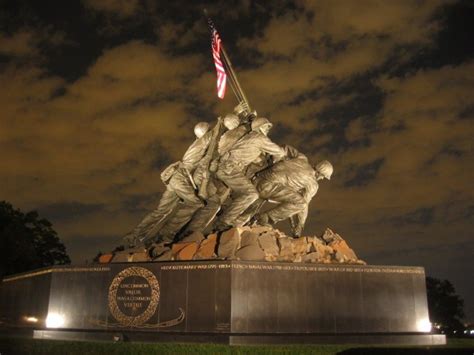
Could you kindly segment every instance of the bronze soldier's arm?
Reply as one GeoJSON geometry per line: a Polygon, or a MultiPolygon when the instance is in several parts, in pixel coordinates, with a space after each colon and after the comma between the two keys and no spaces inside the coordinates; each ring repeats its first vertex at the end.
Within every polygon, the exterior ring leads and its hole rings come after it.
{"type": "Polygon", "coordinates": [[[182,161],[186,168],[192,170],[196,167],[198,162],[204,157],[208,147],[212,139],[212,131],[210,131],[200,138],[196,139],[193,143],[187,150],[184,155],[182,161]]]}
{"type": "Polygon", "coordinates": [[[222,120],[220,116],[216,125],[212,131],[208,132],[210,135],[208,147],[207,151],[205,155],[202,159],[204,161],[200,162],[206,166],[205,173],[203,180],[200,187],[197,189],[199,190],[198,194],[201,199],[205,200],[209,197],[207,189],[208,187],[210,176],[209,176],[211,168],[211,163],[218,155],[217,150],[218,142],[221,134],[222,120]]]}
{"type": "Polygon", "coordinates": [[[260,138],[260,149],[264,152],[273,156],[275,162],[281,160],[286,155],[285,150],[270,140],[269,138],[262,134],[260,138]]]}
{"type": "Polygon", "coordinates": [[[315,179],[308,182],[308,183],[303,194],[303,196],[305,200],[308,204],[315,195],[317,193],[319,186],[315,179]]]}

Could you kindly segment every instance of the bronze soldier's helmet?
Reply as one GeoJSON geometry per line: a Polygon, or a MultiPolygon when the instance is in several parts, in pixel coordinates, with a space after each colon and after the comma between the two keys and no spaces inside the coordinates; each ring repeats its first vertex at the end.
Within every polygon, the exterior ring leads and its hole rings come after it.
{"type": "Polygon", "coordinates": [[[203,136],[208,132],[209,128],[209,123],[205,122],[200,122],[196,124],[194,128],[194,132],[197,138],[201,138],[203,136]]]}
{"type": "Polygon", "coordinates": [[[261,130],[263,132],[261,133],[267,134],[268,132],[272,127],[273,126],[267,118],[261,117],[257,117],[259,118],[254,119],[251,124],[251,127],[253,131],[261,130]]]}
{"type": "Polygon", "coordinates": [[[230,113],[226,115],[224,119],[224,126],[229,130],[233,129],[239,126],[240,122],[240,121],[239,117],[235,114],[230,113]]]}
{"type": "Polygon", "coordinates": [[[329,180],[330,180],[331,176],[333,172],[333,167],[331,163],[329,161],[325,160],[320,162],[316,165],[315,170],[319,173],[325,178],[329,180]]]}

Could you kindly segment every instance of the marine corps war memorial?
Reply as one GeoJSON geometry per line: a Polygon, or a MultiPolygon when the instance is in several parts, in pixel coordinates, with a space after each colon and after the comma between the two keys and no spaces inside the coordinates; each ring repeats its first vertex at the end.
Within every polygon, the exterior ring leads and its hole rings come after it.
{"type": "Polygon", "coordinates": [[[4,278],[0,286],[0,315],[3,325],[10,329],[28,330],[35,339],[106,340],[204,342],[234,344],[317,343],[340,343],[433,345],[446,343],[444,335],[432,334],[428,312],[424,268],[415,266],[369,265],[358,257],[333,226],[317,237],[305,228],[309,204],[338,171],[325,157],[314,163],[289,143],[281,146],[271,140],[272,121],[254,110],[241,87],[218,33],[210,21],[212,40],[212,55],[217,73],[217,94],[221,99],[229,85],[237,100],[236,107],[219,117],[211,124],[197,120],[194,129],[195,139],[183,153],[182,159],[166,167],[160,174],[165,190],[154,208],[116,243],[123,246],[100,256],[98,264],[49,267],[4,278]],[[277,229],[283,223],[289,225],[287,233],[277,229]]]}

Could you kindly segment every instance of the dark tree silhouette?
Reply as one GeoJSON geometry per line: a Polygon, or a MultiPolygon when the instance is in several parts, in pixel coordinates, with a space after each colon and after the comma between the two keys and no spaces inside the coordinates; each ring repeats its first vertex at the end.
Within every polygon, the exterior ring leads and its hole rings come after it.
{"type": "Polygon", "coordinates": [[[442,330],[449,332],[453,330],[462,329],[463,325],[461,321],[464,316],[464,310],[463,312],[464,302],[458,294],[457,296],[454,286],[447,280],[441,280],[427,276],[426,280],[428,303],[430,318],[431,322],[441,327],[442,330]]]}
{"type": "Polygon", "coordinates": [[[39,218],[37,211],[32,211],[25,214],[5,201],[0,201],[0,276],[26,271],[37,268],[42,267],[61,264],[70,264],[70,259],[66,252],[65,247],[58,237],[50,222],[43,218],[39,218]]]}

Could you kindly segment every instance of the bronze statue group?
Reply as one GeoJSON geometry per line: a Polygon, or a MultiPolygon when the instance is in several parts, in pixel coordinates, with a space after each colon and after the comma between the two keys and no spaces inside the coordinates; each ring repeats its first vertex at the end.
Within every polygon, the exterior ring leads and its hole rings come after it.
{"type": "Polygon", "coordinates": [[[289,219],[293,236],[301,236],[307,216],[309,203],[318,190],[318,181],[325,178],[329,180],[333,171],[331,163],[325,160],[313,167],[304,155],[291,146],[280,147],[267,137],[272,125],[267,118],[257,117],[256,112],[250,112],[245,104],[239,104],[234,111],[223,118],[219,117],[216,125],[211,129],[207,122],[199,122],[194,129],[196,139],[186,151],[181,161],[171,164],[160,174],[166,188],[156,209],[147,215],[124,239],[129,246],[146,245],[156,242],[174,242],[196,231],[206,234],[215,231],[223,231],[233,227],[256,224],[267,226],[289,219]]]}

